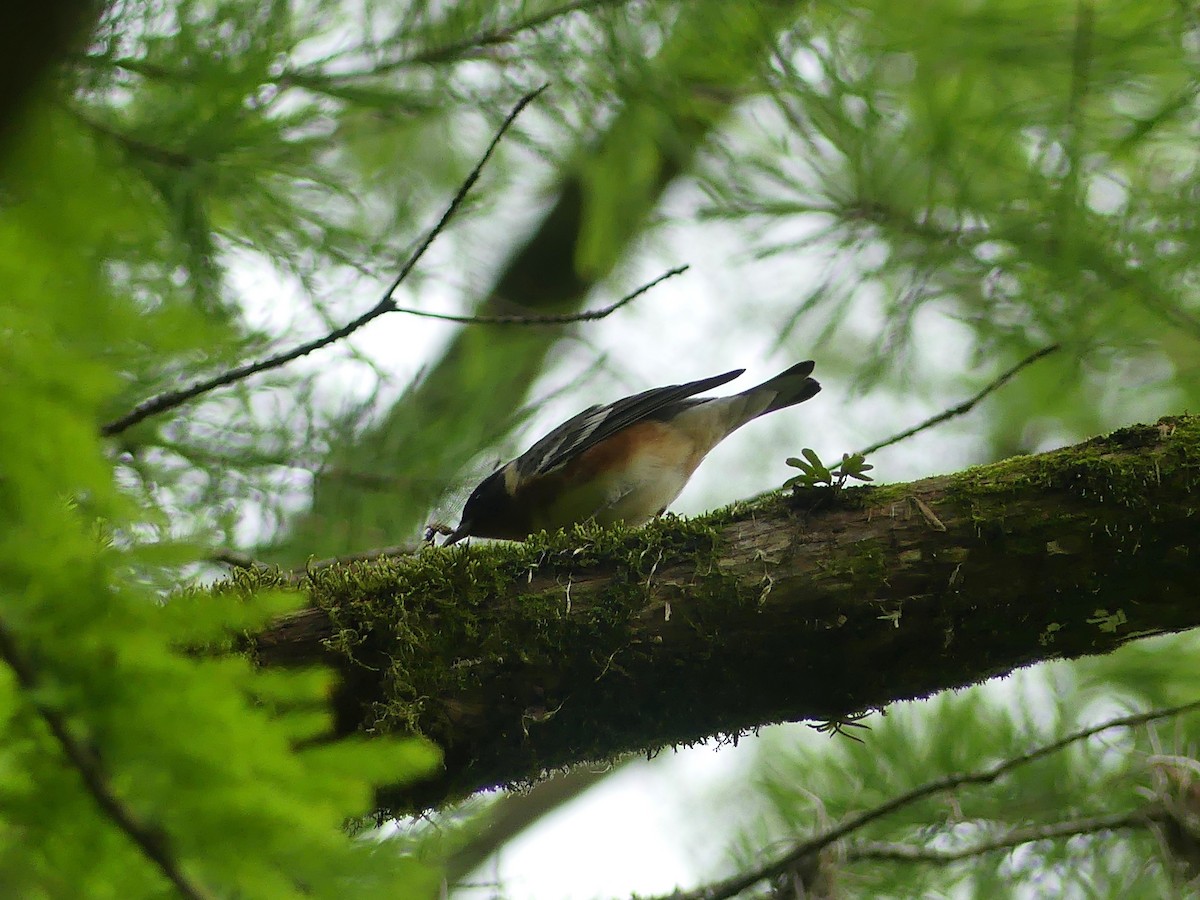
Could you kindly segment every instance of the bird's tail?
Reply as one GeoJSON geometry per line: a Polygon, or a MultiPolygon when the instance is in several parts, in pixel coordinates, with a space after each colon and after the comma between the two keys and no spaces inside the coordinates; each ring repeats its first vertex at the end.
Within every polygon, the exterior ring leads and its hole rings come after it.
{"type": "Polygon", "coordinates": [[[815,365],[812,360],[799,363],[765,382],[744,392],[742,396],[753,397],[761,397],[770,392],[775,395],[757,415],[761,415],[801,403],[815,396],[821,389],[820,383],[810,377],[815,365]]]}

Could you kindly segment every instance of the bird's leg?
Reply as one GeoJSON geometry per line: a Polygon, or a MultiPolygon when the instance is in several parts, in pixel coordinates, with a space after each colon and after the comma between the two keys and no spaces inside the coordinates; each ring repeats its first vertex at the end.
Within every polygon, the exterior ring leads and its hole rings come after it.
{"type": "Polygon", "coordinates": [[[435,521],[427,524],[423,534],[423,542],[427,544],[433,544],[436,535],[449,536],[455,530],[444,523],[439,521],[435,521]]]}

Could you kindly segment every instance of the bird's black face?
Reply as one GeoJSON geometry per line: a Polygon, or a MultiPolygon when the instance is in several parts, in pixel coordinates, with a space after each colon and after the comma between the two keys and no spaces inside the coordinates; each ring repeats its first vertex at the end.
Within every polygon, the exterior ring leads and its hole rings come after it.
{"type": "Polygon", "coordinates": [[[444,543],[452,544],[469,535],[484,537],[510,537],[512,523],[509,514],[511,500],[505,488],[505,469],[501,468],[486,478],[472,491],[465,504],[460,524],[444,543]]]}

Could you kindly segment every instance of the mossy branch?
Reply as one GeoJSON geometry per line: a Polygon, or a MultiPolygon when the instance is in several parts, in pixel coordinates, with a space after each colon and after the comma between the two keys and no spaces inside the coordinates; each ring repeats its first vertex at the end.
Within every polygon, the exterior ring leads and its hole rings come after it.
{"type": "MultiPolygon", "coordinates": [[[[730,737],[774,721],[843,718],[858,711],[977,682],[1046,659],[1108,652],[1130,639],[1200,626],[1200,417],[1181,417],[1127,429],[1077,446],[906,484],[771,496],[692,521],[669,517],[637,531],[589,530],[512,545],[432,548],[410,557],[316,571],[303,585],[314,605],[253,639],[254,651],[264,665],[330,662],[346,675],[337,704],[338,732],[420,732],[445,750],[445,770],[433,781],[381,794],[381,806],[395,810],[416,809],[492,785],[527,781],[557,767],[716,736],[730,737]]],[[[285,576],[259,570],[239,573],[232,584],[247,591],[284,583],[285,576]]]]}

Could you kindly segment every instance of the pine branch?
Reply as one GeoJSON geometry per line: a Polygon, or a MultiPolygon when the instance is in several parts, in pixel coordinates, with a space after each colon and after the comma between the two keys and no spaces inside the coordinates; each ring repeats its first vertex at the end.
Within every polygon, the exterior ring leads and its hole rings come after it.
{"type": "Polygon", "coordinates": [[[39,698],[44,695],[40,681],[32,665],[21,652],[7,624],[0,622],[0,656],[13,672],[27,700],[40,716],[103,813],[131,840],[182,896],[191,900],[203,900],[211,895],[187,876],[174,856],[164,833],[142,822],[114,792],[94,752],[73,734],[64,716],[39,698]]]}
{"type": "Polygon", "coordinates": [[[413,65],[430,64],[455,61],[474,51],[510,42],[526,32],[533,30],[572,13],[616,5],[624,5],[629,0],[571,0],[561,5],[550,8],[510,24],[484,31],[455,42],[419,51],[411,55],[383,63],[364,73],[354,73],[353,77],[375,76],[413,65]]]}
{"type": "MultiPolygon", "coordinates": [[[[924,799],[965,786],[991,784],[1016,769],[1059,752],[1074,744],[1113,728],[1133,728],[1156,721],[1172,718],[1200,709],[1200,699],[1186,704],[1117,718],[1077,732],[982,770],[954,774],[930,781],[871,809],[850,817],[844,822],[796,844],[792,849],[775,861],[739,874],[724,881],[688,892],[672,894],[670,900],[726,900],[761,882],[784,874],[803,860],[869,824],[924,799]]],[[[950,861],[1000,848],[1061,835],[1054,834],[1051,826],[1043,826],[1049,833],[1036,837],[1039,829],[1033,828],[1010,833],[1008,843],[1001,842],[973,853],[965,852],[960,856],[948,851],[938,860],[937,852],[908,847],[902,850],[892,847],[896,855],[888,857],[869,853],[861,858],[897,858],[922,859],[921,853],[928,853],[927,861],[950,861]]],[[[1095,818],[1091,832],[1113,827],[1095,818]]],[[[1138,822],[1147,820],[1146,811],[1137,813],[1138,822]]],[[[1165,817],[1160,808],[1157,818],[1165,817]]]]}
{"type": "Polygon", "coordinates": [[[278,368],[347,337],[380,316],[396,309],[393,295],[458,211],[503,137],[522,111],[548,87],[544,85],[523,96],[505,118],[478,162],[462,183],[439,220],[428,232],[408,258],[376,304],[362,315],[319,338],[258,361],[233,368],[179,390],[165,392],[145,400],[128,413],[102,426],[101,434],[106,437],[117,435],[151,417],[170,410],[216,389],[237,383],[257,374],[278,368]]]}

